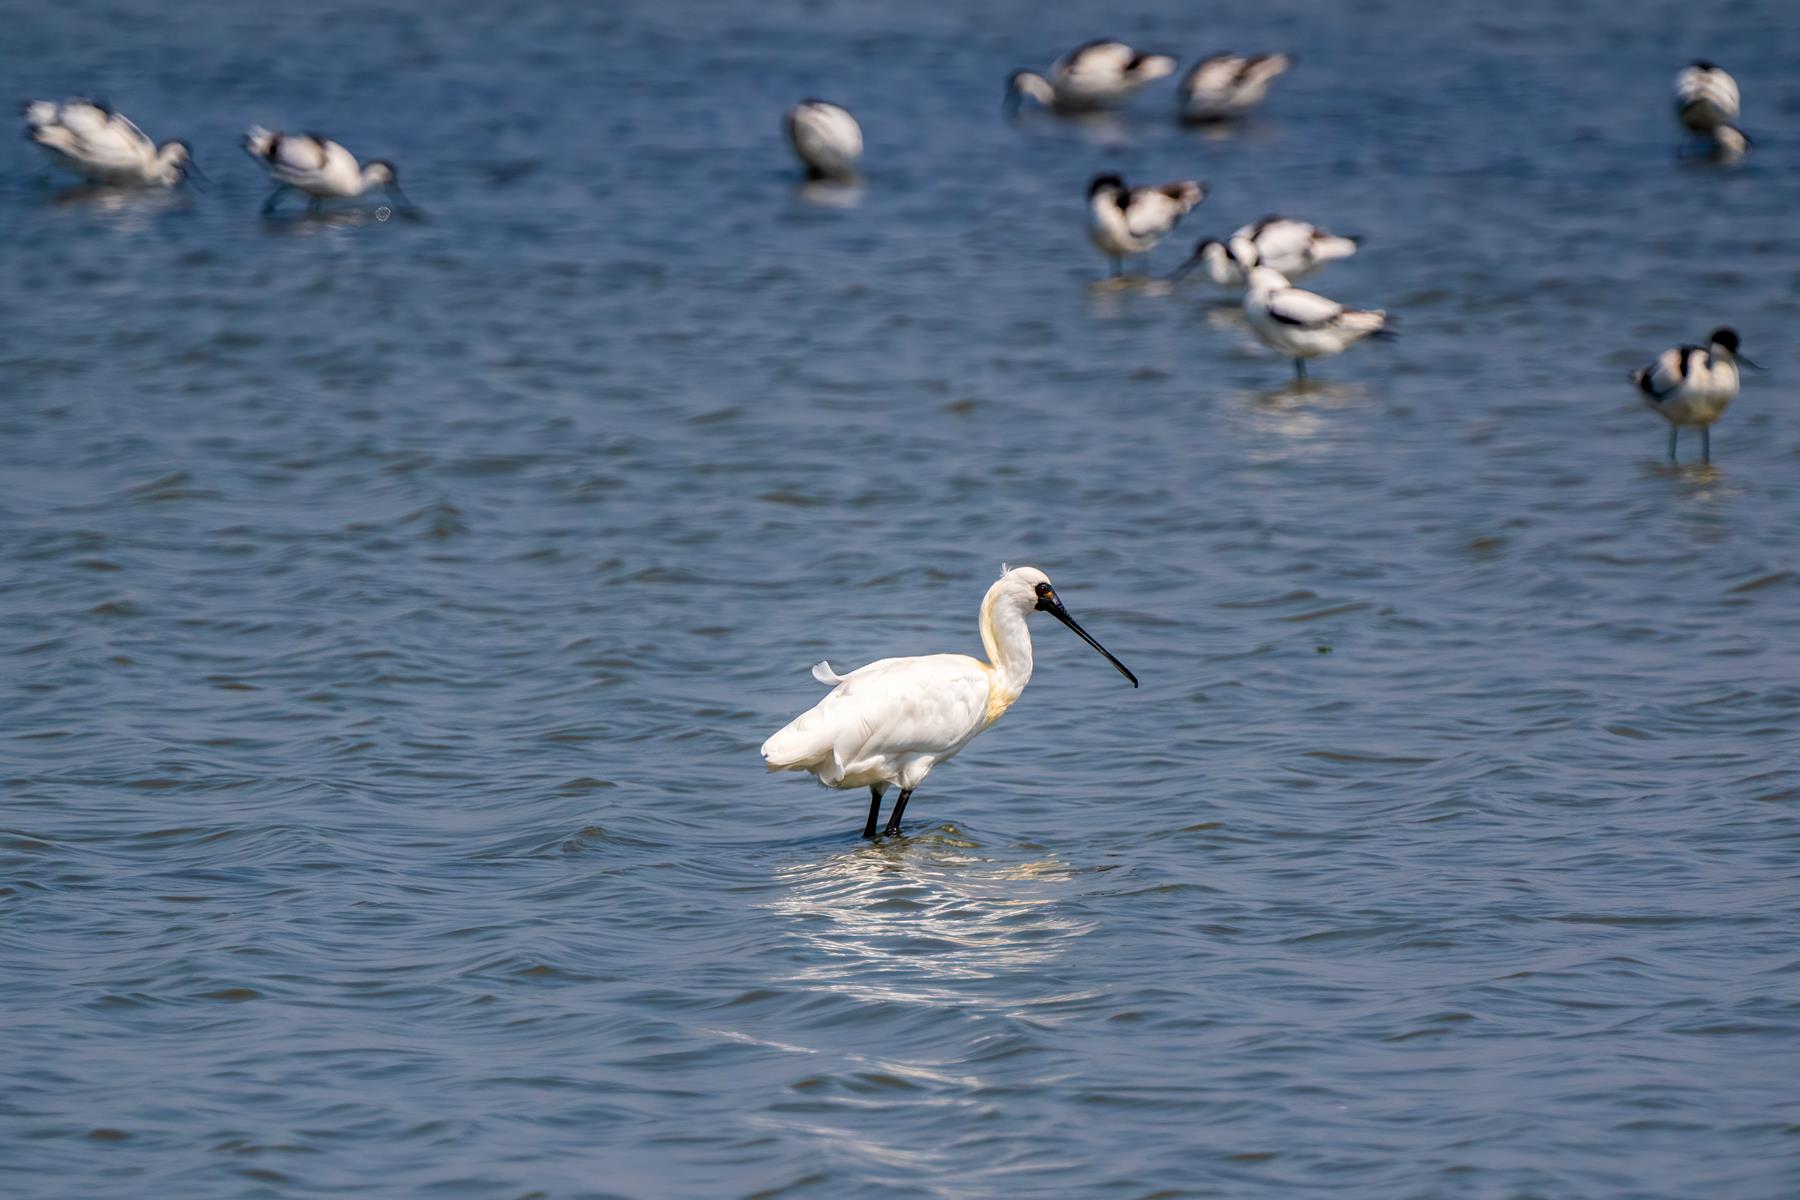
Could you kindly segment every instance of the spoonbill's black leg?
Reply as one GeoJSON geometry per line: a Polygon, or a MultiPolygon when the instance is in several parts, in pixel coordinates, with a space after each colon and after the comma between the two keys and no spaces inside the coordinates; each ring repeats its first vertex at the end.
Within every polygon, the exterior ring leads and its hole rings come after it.
{"type": "Polygon", "coordinates": [[[1702,458],[1703,463],[1710,463],[1710,426],[1702,426],[1702,445],[1703,449],[1702,458]]]}
{"type": "Polygon", "coordinates": [[[872,785],[870,789],[871,793],[871,804],[866,824],[862,836],[866,839],[874,839],[877,835],[877,825],[882,794],[882,788],[872,785]]]}
{"type": "Polygon", "coordinates": [[[1668,457],[1671,463],[1676,462],[1677,450],[1678,426],[1671,424],[1669,436],[1668,457]]]}
{"type": "Polygon", "coordinates": [[[1305,380],[1307,376],[1305,365],[1305,359],[1296,357],[1295,361],[1296,380],[1305,380]]]}
{"type": "Polygon", "coordinates": [[[288,185],[283,184],[277,186],[273,192],[269,195],[264,204],[261,211],[264,216],[270,215],[278,204],[280,199],[287,191],[292,190],[288,185]]]}
{"type": "Polygon", "coordinates": [[[322,201],[318,196],[312,196],[309,201],[307,211],[309,216],[317,216],[322,210],[322,201]]]}
{"type": "Polygon", "coordinates": [[[902,813],[911,794],[911,789],[902,790],[883,835],[899,835],[902,813]]]}

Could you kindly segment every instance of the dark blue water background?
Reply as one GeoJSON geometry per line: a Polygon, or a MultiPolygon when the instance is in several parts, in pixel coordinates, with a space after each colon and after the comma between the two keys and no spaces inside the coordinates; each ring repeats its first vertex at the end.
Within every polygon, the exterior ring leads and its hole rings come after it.
{"type": "Polygon", "coordinates": [[[0,79],[21,97],[101,92],[156,136],[190,138],[212,189],[159,200],[65,202],[23,141],[0,161],[0,1167],[9,1196],[1785,1197],[1800,1191],[1800,918],[1795,915],[1800,794],[1800,221],[1800,9],[1788,3],[908,4],[79,3],[16,5],[0,24],[0,79]],[[762,771],[757,744],[820,693],[808,665],[977,647],[975,605],[1003,559],[1049,570],[1074,613],[1145,680],[1136,692],[1062,629],[1038,629],[1038,672],[1019,706],[915,796],[904,841],[861,844],[862,800],[762,771]],[[1105,288],[1081,227],[1084,184],[1097,169],[1210,182],[1214,194],[1152,262],[1167,271],[1193,239],[1279,209],[1368,239],[1319,289],[1398,314],[1406,336],[1322,364],[1303,391],[1209,289],[1105,288]],[[1110,123],[1000,118],[1001,79],[1101,32],[1191,57],[1222,48],[1298,53],[1260,118],[1228,137],[1177,128],[1166,82],[1110,123]],[[235,141],[250,122],[333,133],[358,153],[390,157],[428,219],[259,220],[266,183],[235,141]],[[1663,462],[1664,432],[1624,379],[1656,350],[1724,322],[1766,366],[1715,432],[1712,469],[1663,462]],[[1756,150],[1737,171],[1678,164],[1669,81],[1698,53],[1737,73],[1756,150]],[[777,118],[809,93],[850,106],[866,126],[868,185],[849,207],[800,194],[777,118]]]}

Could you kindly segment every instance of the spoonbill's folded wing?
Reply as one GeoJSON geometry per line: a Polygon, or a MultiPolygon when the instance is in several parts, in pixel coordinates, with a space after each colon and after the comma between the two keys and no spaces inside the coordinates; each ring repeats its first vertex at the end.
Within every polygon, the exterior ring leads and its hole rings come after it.
{"type": "Polygon", "coordinates": [[[947,654],[880,660],[842,677],[832,692],[771,737],[760,748],[771,770],[813,770],[824,783],[834,785],[893,757],[920,754],[943,756],[953,752],[984,725],[989,701],[989,670],[969,656],[947,654]]]}

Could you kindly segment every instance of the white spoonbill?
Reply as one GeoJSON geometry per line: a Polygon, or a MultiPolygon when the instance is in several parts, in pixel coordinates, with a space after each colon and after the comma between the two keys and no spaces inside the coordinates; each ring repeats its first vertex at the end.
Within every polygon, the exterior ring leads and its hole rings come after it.
{"type": "Polygon", "coordinates": [[[1114,173],[1095,177],[1089,188],[1089,235],[1095,246],[1111,259],[1114,276],[1121,273],[1125,256],[1146,254],[1168,234],[1185,215],[1204,200],[1207,193],[1206,185],[1195,181],[1176,181],[1156,187],[1128,188],[1124,180],[1114,173]]]}
{"type": "Polygon", "coordinates": [[[394,166],[385,160],[372,160],[360,166],[357,159],[339,143],[316,134],[290,135],[252,125],[243,142],[245,150],[264,164],[278,185],[262,206],[264,215],[270,214],[286,191],[295,190],[310,196],[309,211],[317,211],[323,199],[355,197],[380,186],[401,204],[411,207],[398,185],[394,166]]]}
{"type": "Polygon", "coordinates": [[[863,151],[863,139],[859,124],[847,110],[837,105],[818,99],[805,99],[787,112],[784,119],[785,129],[795,152],[806,168],[808,178],[814,180],[829,179],[854,180],[855,166],[863,151]]]}
{"type": "Polygon", "coordinates": [[[760,748],[770,770],[809,771],[828,787],[841,789],[870,788],[871,802],[863,837],[874,838],[883,793],[893,785],[901,791],[884,833],[897,835],[908,797],[937,764],[947,760],[993,723],[1019,698],[1031,675],[1034,656],[1026,619],[1035,611],[1047,611],[1095,648],[1136,687],[1137,678],[1069,615],[1043,571],[1029,567],[1005,568],[980,605],[979,631],[989,661],[965,655],[948,654],[882,659],[840,677],[823,661],[813,668],[814,678],[834,688],[824,699],[769,738],[760,748]]]}
{"type": "Polygon", "coordinates": [[[1052,64],[1047,77],[1028,70],[1015,71],[1007,80],[1007,106],[1015,111],[1026,97],[1060,112],[1087,112],[1110,107],[1129,98],[1145,84],[1173,73],[1178,61],[1169,55],[1143,53],[1116,39],[1098,39],[1076,47],[1052,64]]]}
{"type": "Polygon", "coordinates": [[[1176,279],[1203,265],[1210,280],[1223,287],[1242,288],[1249,270],[1260,264],[1274,268],[1291,281],[1309,276],[1329,262],[1355,255],[1360,245],[1360,238],[1334,235],[1306,221],[1273,215],[1237,230],[1225,241],[1209,239],[1199,242],[1192,256],[1172,273],[1176,279]]]}
{"type": "Polygon", "coordinates": [[[184,141],[172,140],[158,146],[129,119],[101,103],[83,99],[71,99],[59,104],[49,101],[32,102],[24,108],[28,138],[42,147],[55,163],[91,181],[108,185],[173,187],[182,182],[192,167],[190,146],[184,141]]]}
{"type": "Polygon", "coordinates": [[[1243,306],[1248,323],[1264,343],[1294,360],[1297,379],[1306,378],[1305,361],[1309,358],[1336,355],[1364,338],[1384,331],[1388,320],[1384,310],[1352,310],[1321,295],[1293,287],[1282,273],[1264,265],[1251,268],[1243,306]]]}
{"type": "Polygon", "coordinates": [[[1716,155],[1725,159],[1735,159],[1743,154],[1750,140],[1734,123],[1740,114],[1740,90],[1734,78],[1722,68],[1706,60],[1696,60],[1677,74],[1675,87],[1677,115],[1683,126],[1692,132],[1709,136],[1713,141],[1716,155]]]}
{"type": "Polygon", "coordinates": [[[1246,114],[1264,99],[1272,81],[1292,66],[1292,58],[1286,54],[1258,54],[1247,57],[1226,53],[1211,56],[1194,65],[1179,83],[1178,92],[1182,119],[1192,122],[1217,122],[1233,120],[1246,114]]]}
{"type": "Polygon", "coordinates": [[[1711,333],[1707,347],[1685,344],[1666,350],[1650,365],[1633,372],[1630,378],[1644,396],[1645,403],[1670,423],[1668,455],[1672,462],[1676,459],[1678,431],[1682,426],[1699,427],[1702,433],[1703,462],[1710,462],[1710,425],[1718,419],[1740,391],[1740,365],[1754,367],[1758,365],[1739,355],[1740,336],[1732,329],[1722,326],[1711,333]]]}

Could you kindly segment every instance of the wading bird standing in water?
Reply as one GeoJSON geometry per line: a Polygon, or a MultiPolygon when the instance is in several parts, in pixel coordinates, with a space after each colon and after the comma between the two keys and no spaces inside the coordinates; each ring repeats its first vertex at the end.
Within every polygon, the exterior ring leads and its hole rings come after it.
{"type": "Polygon", "coordinates": [[[1247,322],[1262,341],[1276,351],[1293,359],[1297,379],[1306,379],[1305,361],[1309,358],[1336,355],[1362,339],[1386,331],[1388,319],[1384,310],[1353,310],[1323,296],[1292,286],[1283,274],[1265,265],[1251,268],[1243,306],[1247,322]]]}
{"type": "Polygon", "coordinates": [[[1119,175],[1108,174],[1095,177],[1089,188],[1089,236],[1094,245],[1111,260],[1113,276],[1121,275],[1125,256],[1145,255],[1158,244],[1188,212],[1202,203],[1208,193],[1205,184],[1194,181],[1176,181],[1156,187],[1129,188],[1119,175]]]}
{"type": "Polygon", "coordinates": [[[1633,372],[1631,378],[1642,394],[1646,404],[1670,423],[1668,454],[1672,463],[1676,458],[1678,431],[1683,426],[1698,427],[1702,434],[1703,462],[1710,462],[1710,425],[1720,417],[1738,393],[1740,384],[1739,365],[1758,366],[1738,353],[1740,342],[1736,331],[1722,326],[1711,333],[1707,347],[1685,344],[1666,350],[1651,365],[1633,372]]]}
{"type": "Polygon", "coordinates": [[[856,177],[855,165],[863,151],[863,138],[859,124],[849,112],[840,106],[816,99],[807,99],[785,113],[784,125],[794,151],[806,168],[808,179],[851,181],[856,177]]]}
{"type": "Polygon", "coordinates": [[[157,145],[127,118],[103,104],[73,98],[65,102],[37,101],[24,107],[28,138],[42,147],[55,163],[95,183],[116,186],[152,186],[173,187],[182,182],[192,167],[191,152],[187,142],[176,140],[157,145]]]}
{"type": "Polygon", "coordinates": [[[909,796],[936,765],[949,759],[996,720],[1019,698],[1033,671],[1033,648],[1026,621],[1035,610],[1049,613],[1096,649],[1136,687],[1137,678],[1069,615],[1043,571],[1028,567],[1006,568],[981,601],[979,628],[988,661],[957,653],[882,659],[840,677],[823,661],[813,668],[814,678],[834,688],[824,699],[769,738],[760,748],[770,770],[809,771],[828,787],[843,789],[869,788],[872,798],[863,837],[875,838],[882,795],[892,786],[901,790],[884,833],[897,834],[909,796]]]}
{"type": "Polygon", "coordinates": [[[1706,60],[1697,60],[1678,74],[1675,87],[1677,116],[1686,130],[1711,137],[1715,159],[1729,162],[1738,159],[1749,147],[1749,138],[1734,123],[1740,114],[1740,90],[1734,78],[1722,68],[1706,60]]]}
{"type": "Polygon", "coordinates": [[[1191,68],[1180,82],[1178,90],[1181,115],[1186,122],[1216,123],[1243,117],[1263,100],[1272,81],[1290,68],[1292,60],[1287,54],[1259,54],[1247,57],[1230,54],[1218,54],[1201,61],[1191,68]]]}
{"type": "Polygon", "coordinates": [[[412,207],[400,190],[392,163],[375,159],[359,166],[357,159],[339,143],[315,134],[290,135],[253,125],[244,139],[245,150],[264,164],[278,185],[262,206],[264,215],[270,214],[286,191],[295,190],[310,196],[309,212],[317,212],[324,198],[355,198],[379,186],[408,209],[412,207]]]}
{"type": "Polygon", "coordinates": [[[1147,83],[1175,72],[1178,60],[1166,55],[1141,53],[1124,43],[1107,38],[1086,43],[1068,52],[1051,66],[1047,77],[1028,70],[1015,71],[1007,80],[1007,107],[1015,111],[1026,96],[1042,105],[1067,114],[1107,109],[1127,99],[1147,83]]]}

